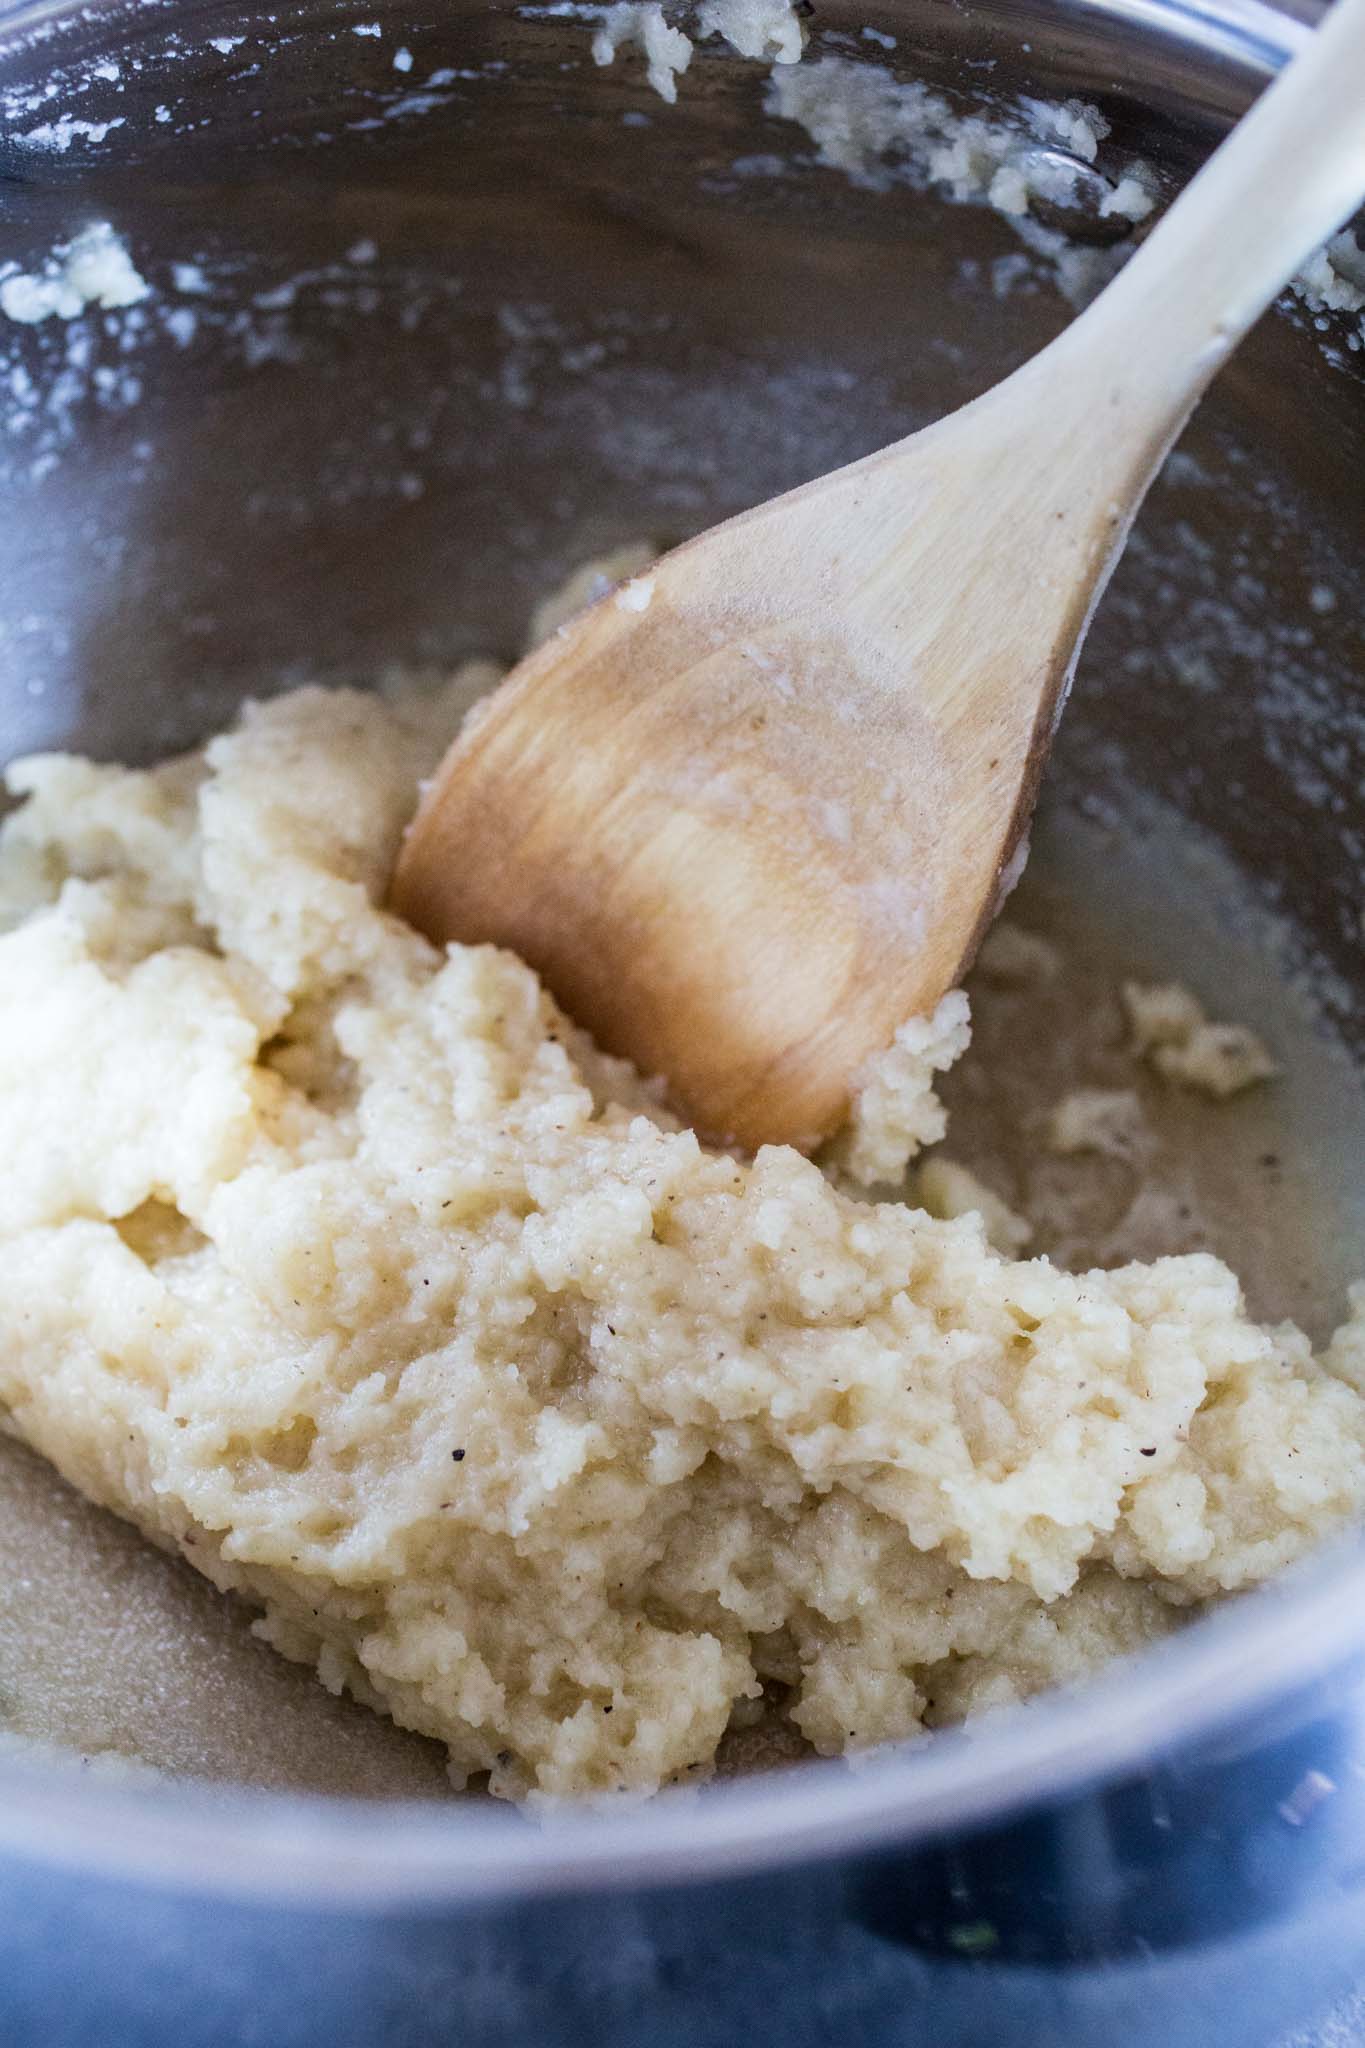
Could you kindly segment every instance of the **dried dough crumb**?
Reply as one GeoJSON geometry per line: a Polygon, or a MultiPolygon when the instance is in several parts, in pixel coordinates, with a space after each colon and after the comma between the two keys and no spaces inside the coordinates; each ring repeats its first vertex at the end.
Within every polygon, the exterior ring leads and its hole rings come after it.
{"type": "Polygon", "coordinates": [[[720,35],[739,56],[756,60],[765,59],[778,64],[793,64],[800,60],[806,35],[801,21],[788,0],[704,0],[696,15],[701,33],[720,35]]]}
{"type": "Polygon", "coordinates": [[[694,49],[689,35],[667,23],[662,7],[654,0],[623,0],[607,8],[591,45],[593,60],[599,66],[611,66],[621,48],[636,44],[644,53],[648,83],[670,105],[677,100],[677,78],[689,67],[694,49]]]}
{"type": "Polygon", "coordinates": [[[1125,982],[1120,993],[1133,1030],[1133,1051],[1146,1059],[1162,1076],[1222,1100],[1261,1080],[1274,1077],[1280,1070],[1259,1038],[1246,1026],[1210,1023],[1200,1002],[1189,990],[1177,984],[1153,985],[1125,982]]]}
{"type": "MultiPolygon", "coordinates": [[[[694,52],[693,36],[668,18],[656,0],[619,0],[605,9],[592,43],[592,57],[599,66],[611,65],[620,49],[636,44],[645,55],[648,83],[668,104],[677,100],[677,78],[689,68],[694,52]]],[[[696,13],[696,33],[700,36],[720,36],[738,56],[785,66],[799,62],[806,34],[790,0],[703,0],[696,13]]]]}
{"type": "Polygon", "coordinates": [[[69,242],[57,246],[40,271],[20,274],[12,264],[0,280],[0,312],[14,322],[33,326],[53,317],[69,322],[92,305],[111,312],[135,305],[150,297],[152,290],[133,265],[128,249],[108,222],[91,223],[69,242]]]}

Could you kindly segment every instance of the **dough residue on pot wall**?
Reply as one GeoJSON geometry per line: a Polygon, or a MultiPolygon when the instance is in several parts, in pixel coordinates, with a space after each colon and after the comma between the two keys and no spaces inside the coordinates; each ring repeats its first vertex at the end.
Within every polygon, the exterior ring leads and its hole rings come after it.
{"type": "MultiPolygon", "coordinates": [[[[1112,130],[1097,105],[1075,98],[1060,102],[1025,95],[1008,108],[972,112],[917,79],[901,77],[885,57],[852,57],[826,49],[802,64],[808,36],[791,0],[709,0],[666,7],[658,0],[616,0],[616,4],[582,10],[600,20],[591,45],[595,62],[609,66],[623,47],[638,46],[645,58],[647,83],[669,104],[678,98],[677,80],[693,61],[694,35],[718,37],[735,55],[772,64],[765,96],[768,113],[798,125],[816,146],[818,162],[870,190],[901,184],[934,189],[958,203],[986,204],[1010,220],[1026,247],[1051,273],[1064,297],[1079,308],[1097,294],[1131,253],[1131,241],[1096,246],[1085,232],[1074,234],[1092,208],[1096,222],[1144,223],[1158,207],[1158,179],[1149,164],[1137,157],[1096,169],[1099,147],[1112,130]],[[1086,167],[1096,168],[1087,190],[1086,167]]],[[[1328,314],[1346,315],[1348,349],[1365,347],[1365,256],[1355,235],[1344,229],[1311,257],[1288,289],[1326,327],[1328,314]]],[[[889,51],[896,43],[877,29],[864,29],[864,36],[889,51]]]]}
{"type": "Polygon", "coordinates": [[[13,264],[0,274],[0,313],[21,325],[34,325],[52,317],[70,321],[92,305],[104,310],[120,310],[148,299],[151,289],[134,267],[127,248],[108,223],[98,223],[85,228],[69,242],[58,245],[38,272],[23,273],[13,264]]]}
{"type": "Polygon", "coordinates": [[[854,1198],[784,1147],[746,1162],[706,1150],[556,1010],[526,966],[491,947],[434,949],[380,907],[398,835],[450,729],[450,701],[305,691],[253,708],[203,755],[137,773],[52,757],[17,766],[0,865],[10,930],[0,942],[0,1400],[6,1421],[76,1484],[257,1606],[267,1639],[362,1699],[447,1743],[456,1780],[484,1770],[503,1795],[569,1796],[648,1787],[708,1769],[736,1706],[767,1691],[820,1751],[862,1748],[1038,1691],[1164,1635],[1187,1609],[1286,1566],[1365,1507],[1360,1315],[1319,1362],[1292,1327],[1257,1328],[1227,1267],[1202,1254],[1080,1276],[995,1254],[976,1220],[854,1198]]]}
{"type": "Polygon", "coordinates": [[[668,104],[677,101],[677,79],[690,65],[694,48],[693,36],[680,23],[685,17],[698,37],[719,36],[736,55],[784,66],[798,62],[804,45],[802,25],[790,0],[701,0],[695,11],[683,10],[681,18],[670,21],[657,0],[617,0],[604,8],[592,44],[593,59],[600,67],[612,64],[623,47],[637,46],[645,58],[647,82],[668,104]]]}
{"type": "Polygon", "coordinates": [[[1262,1080],[1272,1079],[1279,1069],[1260,1040],[1244,1025],[1211,1022],[1193,993],[1178,985],[1147,986],[1129,981],[1120,992],[1133,1032],[1133,1049],[1165,1077],[1223,1100],[1262,1080]]]}

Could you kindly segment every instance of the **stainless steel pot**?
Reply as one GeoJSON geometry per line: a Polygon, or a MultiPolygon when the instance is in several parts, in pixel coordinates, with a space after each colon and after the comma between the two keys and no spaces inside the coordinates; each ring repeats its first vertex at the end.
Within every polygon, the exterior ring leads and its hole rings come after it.
{"type": "MultiPolygon", "coordinates": [[[[996,297],[1011,233],[995,215],[851,187],[766,113],[753,67],[699,59],[669,111],[625,67],[595,71],[575,9],[449,1],[409,13],[378,0],[360,13],[302,0],[257,13],[226,0],[12,8],[0,21],[0,254],[30,266],[88,219],[111,218],[158,296],[139,318],[6,333],[0,379],[0,754],[70,742],[100,754],[146,759],[213,729],[243,695],[304,674],[344,680],[514,645],[544,577],[633,534],[677,535],[893,437],[990,383],[1059,326],[1068,309],[1045,289],[996,297]]],[[[859,1770],[822,1764],[544,1828],[486,1805],[384,1804],[100,1780],[0,1761],[0,2038],[15,2044],[137,2044],[724,2043],[775,2030],[794,2043],[1269,2044],[1365,1979],[1365,1563],[1355,1543],[1089,1690],[859,1770]]],[[[1203,827],[1276,907],[1350,1043],[1365,1051],[1359,899],[1365,730],[1360,708],[1362,357],[1299,310],[1269,318],[1208,402],[1152,503],[1095,630],[1052,781],[1058,810],[1132,779],[1203,827]],[[1162,669],[1178,625],[1216,602],[1217,688],[1162,669]],[[1316,584],[1338,595],[1306,644],[1292,626],[1316,584]]],[[[1174,185],[1304,32],[1292,14],[1248,0],[999,0],[951,9],[937,0],[819,0],[814,38],[967,94],[1083,94],[1174,185]]]]}

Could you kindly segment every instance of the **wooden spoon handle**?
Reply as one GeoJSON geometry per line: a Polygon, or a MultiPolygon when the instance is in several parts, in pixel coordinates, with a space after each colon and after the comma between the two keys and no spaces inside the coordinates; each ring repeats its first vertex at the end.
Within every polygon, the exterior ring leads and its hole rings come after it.
{"type": "Polygon", "coordinates": [[[1062,339],[1077,351],[1119,351],[1142,365],[1142,379],[1156,398],[1162,383],[1169,385],[1171,401],[1189,406],[1237,342],[1315,249],[1335,231],[1365,197],[1365,0],[1336,0],[1321,25],[1173,205],[1112,285],[1062,339]]]}

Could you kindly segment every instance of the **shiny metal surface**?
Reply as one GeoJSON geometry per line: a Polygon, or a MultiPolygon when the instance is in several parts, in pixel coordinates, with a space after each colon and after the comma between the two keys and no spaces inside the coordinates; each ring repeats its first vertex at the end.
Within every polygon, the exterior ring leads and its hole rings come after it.
{"type": "MultiPolygon", "coordinates": [[[[1003,220],[899,190],[873,195],[812,164],[804,137],[766,114],[756,68],[700,56],[670,111],[624,66],[595,70],[581,19],[466,0],[406,9],[112,3],[0,15],[0,255],[28,266],[89,218],[113,219],[158,298],[127,349],[107,330],[78,366],[51,327],[0,338],[0,755],[71,742],[108,757],[148,758],[211,731],[243,696],[307,676],[346,681],[515,646],[534,595],[581,556],[642,532],[673,538],[917,426],[996,380],[1066,319],[1064,301],[1031,281],[997,295],[1017,243],[1003,220]],[[109,130],[54,150],[24,139],[66,114],[109,130]]],[[[829,1765],[543,1829],[486,1807],[386,1807],[109,1783],[0,1762],[0,2015],[16,2041],[100,2039],[101,2014],[121,2013],[119,2042],[499,2039],[732,2041],[749,2025],[871,2042],[1193,2040],[1181,1976],[1068,1990],[1067,1968],[1201,1949],[1223,1988],[1198,2037],[1251,2048],[1349,1978],[1358,1901],[1365,1562],[1352,1544],[1293,1587],[1275,1587],[1088,1694],[854,1773],[829,1765]],[[336,1981],[310,1976],[270,1933],[280,1906],[309,1920],[336,1981]],[[62,1998],[61,1926],[80,1926],[90,1975],[70,1987],[67,2034],[42,2032],[62,1998]],[[1312,1772],[1332,1791],[1299,1822],[1281,1811],[1312,1772]],[[756,2006],[734,1973],[738,1928],[766,1988],[756,2006]],[[615,1893],[609,1931],[588,1895],[615,1893]]],[[[1359,910],[1365,731],[1360,704],[1362,358],[1298,311],[1267,320],[1184,441],[1095,626],[1054,775],[1054,802],[1096,802],[1131,781],[1175,805],[1257,881],[1345,1038],[1365,1050],[1359,910]],[[1294,629],[1315,586],[1337,595],[1304,645],[1294,629]]],[[[1100,101],[1114,161],[1140,150],[1171,184],[1185,176],[1303,30],[1293,15],[1252,1],[1042,0],[947,9],[936,0],[831,1],[813,20],[817,50],[878,56],[861,27],[897,37],[893,66],[987,104],[1023,92],[1100,101]]]]}

